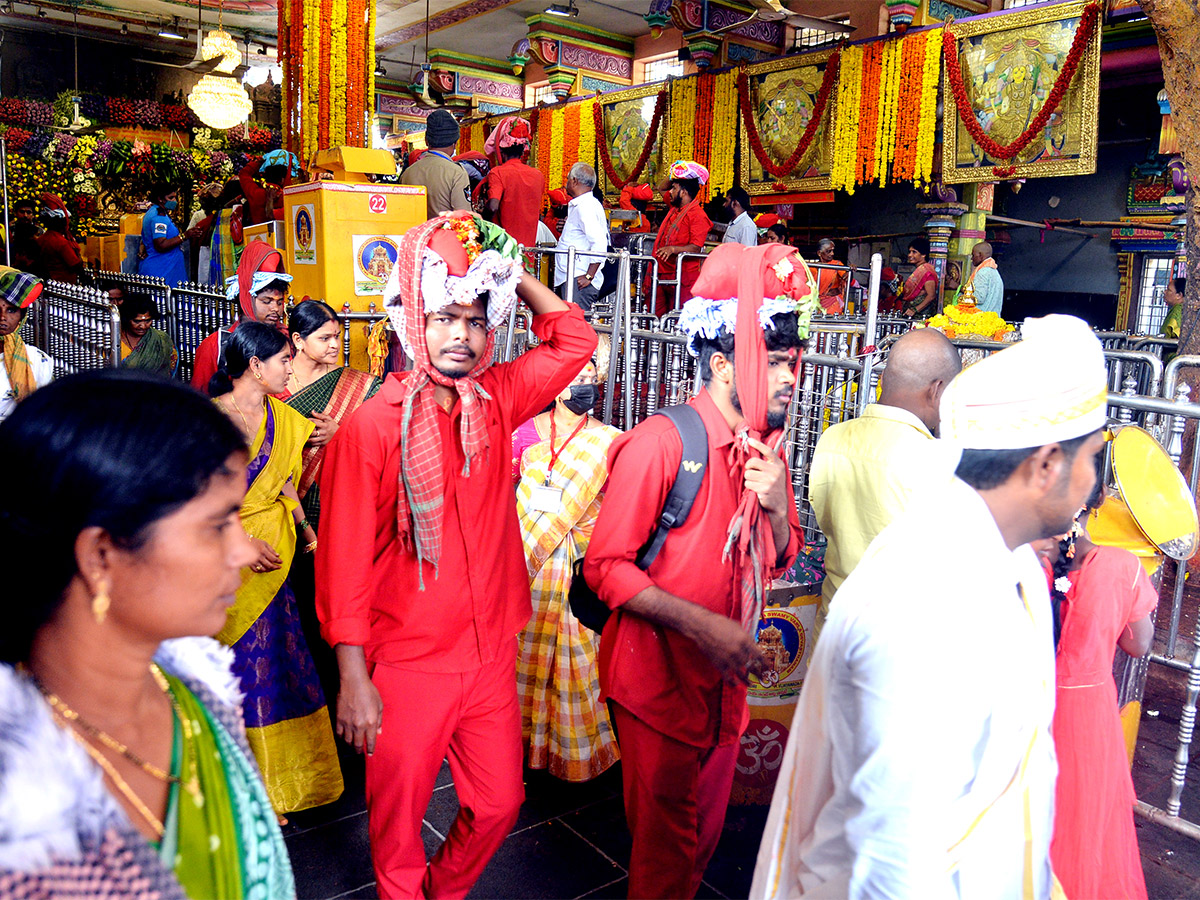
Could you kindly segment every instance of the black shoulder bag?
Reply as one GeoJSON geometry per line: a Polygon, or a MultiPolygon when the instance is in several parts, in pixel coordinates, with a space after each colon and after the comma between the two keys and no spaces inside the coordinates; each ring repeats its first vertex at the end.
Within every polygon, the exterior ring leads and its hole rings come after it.
{"type": "MultiPolygon", "coordinates": [[[[678,405],[659,410],[656,414],[667,416],[676,427],[682,440],[682,454],[675,480],[665,501],[655,532],[639,552],[636,563],[640,569],[647,570],[661,550],[670,530],[681,526],[686,522],[697,495],[706,470],[708,454],[707,432],[699,414],[692,406],[678,405]]],[[[583,626],[597,633],[601,632],[612,611],[586,582],[583,573],[584,558],[574,562],[568,600],[571,611],[583,626]]]]}

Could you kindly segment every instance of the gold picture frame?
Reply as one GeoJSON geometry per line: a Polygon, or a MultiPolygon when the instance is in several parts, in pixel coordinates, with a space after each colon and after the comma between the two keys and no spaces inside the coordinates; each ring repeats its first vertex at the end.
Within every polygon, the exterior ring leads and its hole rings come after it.
{"type": "MultiPolygon", "coordinates": [[[[1043,137],[1035,140],[1013,160],[991,161],[973,141],[960,119],[950,84],[948,67],[943,69],[942,82],[943,105],[942,182],[949,184],[995,181],[999,179],[1093,174],[1096,170],[1101,29],[1098,21],[1073,80],[1056,112],[1059,122],[1048,124],[1043,137]]],[[[1006,122],[997,115],[990,128],[1000,127],[996,140],[1004,143],[1015,139],[1042,108],[1044,96],[1038,97],[1037,81],[1026,83],[1046,55],[1027,43],[1032,40],[1045,41],[1064,61],[1076,29],[1067,32],[1066,25],[1079,22],[1087,2],[1080,1],[1009,12],[1003,15],[959,22],[949,27],[959,43],[960,58],[974,56],[977,70],[1002,59],[1008,64],[972,79],[969,57],[962,61],[963,76],[977,96],[980,91],[997,94],[990,109],[1001,110],[1006,122]],[[1025,48],[1015,53],[1012,48],[1020,31],[1025,48]],[[1015,104],[1012,96],[999,96],[1013,86],[1018,91],[1015,104]]],[[[1058,71],[1057,64],[1041,83],[1047,95],[1058,71]]]]}
{"type": "MultiPolygon", "coordinates": [[[[808,150],[797,166],[797,171],[813,172],[814,167],[817,173],[777,179],[761,167],[750,145],[748,131],[739,103],[738,114],[740,149],[740,183],[750,195],[755,195],[830,190],[832,186],[831,174],[832,154],[830,124],[836,119],[836,83],[828,98],[824,119],[808,150]],[[781,183],[783,190],[776,186],[781,183]]],[[[816,69],[805,78],[812,91],[803,82],[800,86],[806,102],[814,102],[829,59],[836,48],[831,47],[811,53],[746,66],[745,71],[751,83],[751,98],[755,96],[755,85],[769,82],[774,77],[805,69],[816,69]]],[[[801,125],[792,145],[793,152],[804,129],[801,125]]],[[[760,134],[763,126],[759,122],[760,134]]]]}
{"type": "MultiPolygon", "coordinates": [[[[668,90],[667,106],[661,119],[656,139],[656,148],[652,151],[637,181],[657,185],[664,176],[669,162],[663,162],[663,144],[668,131],[668,121],[670,113],[669,83],[658,82],[619,91],[601,93],[596,98],[601,110],[605,133],[596,135],[597,144],[603,140],[612,154],[614,147],[607,134],[609,111],[618,111],[618,107],[626,107],[628,113],[631,101],[641,101],[642,119],[648,129],[658,96],[661,90],[668,90]]],[[[597,174],[604,196],[615,201],[621,193],[610,180],[604,167],[597,146],[597,174]]],[[[643,144],[636,144],[639,155],[643,144]]],[[[613,166],[621,173],[616,159],[613,166]]]]}

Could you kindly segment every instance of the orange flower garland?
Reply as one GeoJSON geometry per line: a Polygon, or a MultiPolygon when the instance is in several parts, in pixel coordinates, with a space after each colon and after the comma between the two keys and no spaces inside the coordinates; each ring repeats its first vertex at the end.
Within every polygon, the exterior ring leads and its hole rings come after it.
{"type": "Polygon", "coordinates": [[[577,102],[568,104],[562,112],[562,143],[559,185],[565,185],[570,168],[578,161],[578,153],[580,138],[580,113],[581,105],[577,102]]]}

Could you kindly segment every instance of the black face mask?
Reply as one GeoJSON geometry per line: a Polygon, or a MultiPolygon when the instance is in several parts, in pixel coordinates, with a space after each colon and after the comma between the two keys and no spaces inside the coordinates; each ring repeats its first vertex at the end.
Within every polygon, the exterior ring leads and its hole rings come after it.
{"type": "Polygon", "coordinates": [[[593,384],[581,384],[570,386],[570,398],[563,401],[563,405],[574,414],[582,415],[590,411],[594,408],[597,398],[597,386],[593,384]]]}

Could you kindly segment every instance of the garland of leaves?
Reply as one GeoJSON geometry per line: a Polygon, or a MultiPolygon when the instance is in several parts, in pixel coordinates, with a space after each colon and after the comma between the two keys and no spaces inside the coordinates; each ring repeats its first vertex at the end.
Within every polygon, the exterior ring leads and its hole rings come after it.
{"type": "MultiPolygon", "coordinates": [[[[1023,150],[1043,129],[1056,110],[1069,87],[1098,21],[1101,6],[1097,3],[1090,3],[1082,12],[1071,47],[1052,88],[1040,111],[1027,128],[1009,144],[1000,145],[984,132],[972,107],[961,69],[957,39],[948,27],[943,34],[943,48],[947,72],[947,80],[954,98],[960,119],[973,140],[991,159],[1010,160],[1023,150]]],[[[1013,174],[1010,167],[1003,173],[1013,174]]]]}
{"type": "Polygon", "coordinates": [[[741,110],[752,150],[764,170],[777,179],[787,178],[806,154],[823,118],[829,95],[836,81],[840,58],[840,49],[834,51],[828,59],[812,115],[795,151],[781,164],[774,163],[767,155],[753,114],[748,75],[743,69],[738,76],[738,91],[741,110]]]}
{"type": "Polygon", "coordinates": [[[623,179],[617,174],[611,159],[603,119],[603,106],[598,101],[593,108],[597,145],[606,175],[615,189],[620,190],[629,184],[636,183],[640,177],[657,140],[661,121],[667,105],[667,84],[658,93],[654,111],[642,151],[627,179],[623,179]]]}

